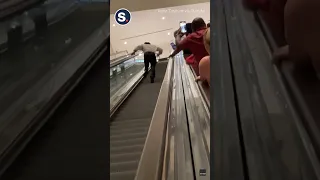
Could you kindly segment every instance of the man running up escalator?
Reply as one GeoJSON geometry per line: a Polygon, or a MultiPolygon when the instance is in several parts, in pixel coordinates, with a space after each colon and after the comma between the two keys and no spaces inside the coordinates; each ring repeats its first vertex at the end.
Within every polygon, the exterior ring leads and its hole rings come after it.
{"type": "Polygon", "coordinates": [[[151,44],[149,42],[145,42],[145,43],[136,47],[132,53],[133,56],[137,51],[143,51],[144,53],[144,58],[145,70],[144,77],[146,77],[148,73],[149,65],[150,63],[151,65],[151,76],[150,74],[151,83],[154,83],[155,73],[155,68],[157,63],[156,56],[157,56],[161,55],[163,51],[161,48],[151,44]]]}

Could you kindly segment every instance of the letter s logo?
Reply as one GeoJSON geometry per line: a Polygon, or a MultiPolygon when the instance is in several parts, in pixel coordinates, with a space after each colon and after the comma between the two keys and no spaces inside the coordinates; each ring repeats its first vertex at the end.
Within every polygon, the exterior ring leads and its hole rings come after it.
{"type": "Polygon", "coordinates": [[[125,22],[126,18],[125,13],[121,12],[119,13],[118,14],[118,21],[121,22],[125,22]]]}
{"type": "Polygon", "coordinates": [[[123,9],[119,9],[115,14],[115,21],[120,25],[127,25],[131,20],[131,14],[127,9],[121,8],[123,9]]]}

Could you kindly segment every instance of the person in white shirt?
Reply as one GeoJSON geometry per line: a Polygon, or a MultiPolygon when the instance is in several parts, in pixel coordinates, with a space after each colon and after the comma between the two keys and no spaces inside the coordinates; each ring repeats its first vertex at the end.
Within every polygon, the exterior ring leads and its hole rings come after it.
{"type": "Polygon", "coordinates": [[[145,70],[144,77],[146,77],[148,73],[149,64],[151,64],[151,76],[150,74],[151,83],[154,83],[155,73],[155,69],[157,61],[156,58],[156,52],[158,57],[159,56],[162,54],[163,50],[161,48],[151,44],[148,42],[143,43],[145,44],[139,45],[137,46],[132,53],[133,56],[137,51],[143,51],[144,53],[144,58],[145,70]]]}

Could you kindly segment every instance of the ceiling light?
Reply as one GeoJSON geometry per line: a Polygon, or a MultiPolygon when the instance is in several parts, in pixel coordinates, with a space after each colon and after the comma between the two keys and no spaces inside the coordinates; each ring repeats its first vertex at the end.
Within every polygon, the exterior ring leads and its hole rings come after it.
{"type": "Polygon", "coordinates": [[[166,17],[162,17],[162,20],[166,19],[164,18],[166,17]]]}
{"type": "Polygon", "coordinates": [[[113,28],[115,25],[116,24],[113,24],[113,28]]]}
{"type": "Polygon", "coordinates": [[[127,42],[124,42],[124,44],[127,44],[127,42]]]}
{"type": "Polygon", "coordinates": [[[168,32],[168,35],[170,35],[170,32],[168,32]]]}

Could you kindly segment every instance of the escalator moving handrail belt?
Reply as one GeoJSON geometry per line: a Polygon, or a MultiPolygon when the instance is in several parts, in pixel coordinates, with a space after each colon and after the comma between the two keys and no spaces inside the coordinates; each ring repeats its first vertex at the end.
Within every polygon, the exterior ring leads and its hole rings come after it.
{"type": "Polygon", "coordinates": [[[110,68],[114,67],[126,61],[136,57],[138,55],[134,55],[132,56],[127,56],[118,60],[114,61],[115,62],[110,62],[110,68]]]}

